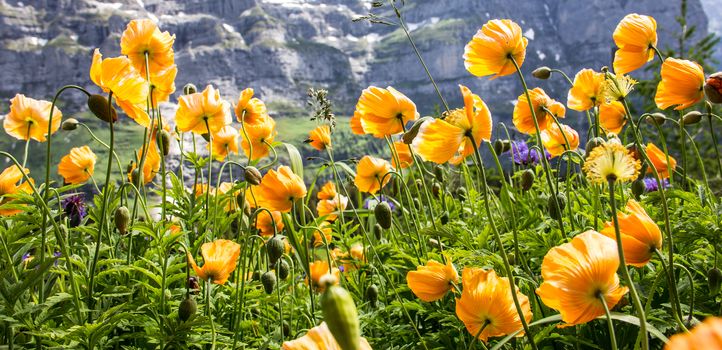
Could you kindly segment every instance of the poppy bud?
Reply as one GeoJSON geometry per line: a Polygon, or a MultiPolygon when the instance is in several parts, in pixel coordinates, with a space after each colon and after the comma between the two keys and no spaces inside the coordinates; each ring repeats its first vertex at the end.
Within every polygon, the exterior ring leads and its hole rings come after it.
{"type": "Polygon", "coordinates": [[[119,206],[116,210],[114,214],[115,221],[115,225],[121,235],[126,234],[127,226],[130,220],[130,213],[128,209],[124,206],[119,206]]]}
{"type": "Polygon", "coordinates": [[[709,291],[710,291],[710,295],[715,296],[718,294],[722,285],[722,271],[721,271],[715,267],[709,270],[707,274],[709,291]]]}
{"type": "Polygon", "coordinates": [[[700,121],[702,117],[702,113],[698,111],[692,111],[687,113],[682,117],[682,121],[683,125],[692,125],[697,123],[700,122],[700,121]]]}
{"type": "Polygon", "coordinates": [[[440,183],[436,182],[435,181],[432,185],[432,193],[436,199],[440,198],[441,192],[441,187],[440,183]]]}
{"type": "Polygon", "coordinates": [[[245,181],[252,185],[256,186],[260,185],[262,180],[262,176],[257,168],[252,166],[246,166],[244,170],[244,177],[245,181]]]}
{"type": "Polygon", "coordinates": [[[381,240],[383,231],[383,229],[380,224],[376,223],[374,226],[373,231],[374,235],[377,240],[381,240]]]}
{"type": "Polygon", "coordinates": [[[420,210],[421,206],[420,202],[418,198],[413,198],[413,202],[414,206],[417,210],[420,210]]]}
{"type": "Polygon", "coordinates": [[[278,276],[281,280],[285,280],[289,275],[289,270],[290,268],[288,263],[284,260],[280,260],[277,264],[276,266],[276,270],[278,274],[278,276]]]}
{"type": "Polygon", "coordinates": [[[499,155],[510,150],[511,148],[511,143],[507,140],[501,140],[497,139],[494,143],[493,147],[496,154],[499,155]]]}
{"type": "Polygon", "coordinates": [[[367,288],[365,292],[365,297],[371,306],[372,307],[376,307],[376,304],[378,300],[378,287],[374,284],[370,284],[367,288]]]}
{"type": "Polygon", "coordinates": [[[77,129],[78,121],[77,119],[73,118],[68,118],[61,124],[61,128],[64,130],[69,131],[77,129]]]}
{"type": "Polygon", "coordinates": [[[442,248],[442,250],[445,246],[444,244],[439,242],[438,240],[433,238],[429,238],[427,241],[427,245],[432,248],[437,249],[442,248]]]}
{"type": "Polygon", "coordinates": [[[605,143],[604,139],[600,137],[594,137],[587,142],[585,149],[587,156],[591,153],[593,149],[605,143]]]}
{"type": "Polygon", "coordinates": [[[191,83],[187,83],[183,88],[183,94],[185,95],[189,95],[197,92],[197,89],[195,85],[191,83]]]}
{"type": "Polygon", "coordinates": [[[112,121],[116,122],[118,119],[117,113],[113,107],[109,105],[108,101],[103,95],[94,94],[89,97],[87,101],[87,105],[90,111],[97,117],[102,120],[106,122],[110,122],[112,116],[112,121]]]}
{"type": "Polygon", "coordinates": [[[533,185],[535,181],[535,174],[532,170],[528,169],[527,169],[522,172],[521,177],[521,186],[524,191],[527,191],[532,188],[533,185]]]}
{"type": "Polygon", "coordinates": [[[419,190],[423,189],[423,181],[421,179],[417,179],[415,182],[416,185],[419,190]]]}
{"type": "Polygon", "coordinates": [[[279,260],[283,254],[285,249],[285,245],[281,237],[277,236],[273,236],[266,244],[266,247],[268,254],[269,259],[272,264],[279,260]]]}
{"type": "Polygon", "coordinates": [[[552,72],[550,68],[545,66],[543,66],[533,70],[532,75],[536,78],[538,79],[545,80],[550,78],[552,72]]]}
{"type": "Polygon", "coordinates": [[[140,174],[140,170],[136,168],[131,171],[131,181],[136,187],[140,187],[140,182],[141,178],[140,174]]]}
{"type": "Polygon", "coordinates": [[[272,271],[266,271],[261,277],[261,282],[263,286],[266,293],[266,294],[270,294],[273,293],[276,283],[276,277],[274,272],[272,271]]]}
{"type": "Polygon", "coordinates": [[[449,221],[449,215],[447,211],[443,212],[440,218],[440,221],[442,225],[446,225],[449,221]]]}
{"type": "Polygon", "coordinates": [[[434,168],[434,175],[437,181],[442,182],[444,182],[444,176],[445,176],[444,172],[444,168],[440,165],[436,165],[434,168]]]}
{"type": "Polygon", "coordinates": [[[388,203],[384,202],[379,202],[374,209],[374,214],[377,222],[382,228],[387,229],[391,228],[392,222],[392,214],[391,209],[388,203]]]}
{"type": "Polygon", "coordinates": [[[165,130],[161,130],[160,132],[160,136],[157,140],[157,142],[158,146],[161,151],[163,156],[167,156],[169,153],[171,136],[169,132],[165,130]]]}
{"type": "Polygon", "coordinates": [[[360,350],[360,329],[357,310],[351,295],[347,290],[340,286],[334,285],[335,277],[329,275],[322,278],[321,282],[326,284],[326,289],[321,298],[321,303],[323,315],[329,329],[341,349],[348,350],[360,350]]]}
{"type": "Polygon", "coordinates": [[[555,196],[550,196],[548,200],[548,211],[551,217],[555,219],[559,219],[564,211],[566,203],[566,196],[560,192],[555,196]],[[554,202],[556,197],[556,203],[554,202]],[[558,204],[558,209],[557,207],[558,204]]]}
{"type": "Polygon", "coordinates": [[[633,194],[637,200],[639,199],[641,195],[645,193],[646,189],[646,185],[642,179],[638,179],[633,182],[632,183],[631,189],[633,194]]]}
{"type": "Polygon", "coordinates": [[[666,116],[662,113],[658,112],[650,114],[644,119],[650,124],[653,125],[658,125],[660,126],[664,124],[666,120],[666,116]]]}
{"type": "Polygon", "coordinates": [[[411,144],[417,135],[422,124],[427,121],[432,119],[434,118],[428,117],[422,117],[414,122],[414,123],[409,130],[405,132],[402,136],[402,141],[406,144],[411,144]]]}
{"type": "Polygon", "coordinates": [[[463,202],[464,201],[467,199],[467,191],[465,187],[461,186],[456,189],[456,194],[459,200],[463,202]]]}
{"type": "Polygon", "coordinates": [[[704,86],[704,91],[708,101],[717,104],[722,103],[722,72],[718,72],[713,74],[708,77],[704,86]]]}
{"type": "Polygon", "coordinates": [[[195,300],[189,296],[181,302],[179,307],[178,314],[180,320],[184,322],[194,316],[197,310],[197,305],[195,300]]]}

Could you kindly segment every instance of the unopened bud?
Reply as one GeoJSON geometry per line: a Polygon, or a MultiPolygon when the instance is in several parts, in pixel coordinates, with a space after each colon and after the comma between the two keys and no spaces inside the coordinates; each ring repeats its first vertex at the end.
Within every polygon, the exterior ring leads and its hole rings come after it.
{"type": "Polygon", "coordinates": [[[422,117],[415,121],[411,128],[402,135],[402,141],[406,144],[411,144],[418,133],[420,128],[424,122],[434,119],[430,117],[422,117]]]}
{"type": "Polygon", "coordinates": [[[548,200],[548,211],[550,215],[553,219],[557,219],[561,218],[561,217],[566,205],[566,197],[563,193],[559,193],[555,196],[550,196],[548,200]]]}
{"type": "Polygon", "coordinates": [[[444,170],[443,166],[439,165],[436,165],[434,168],[434,175],[437,181],[442,182],[444,182],[444,178],[445,174],[444,175],[444,170]]]}
{"type": "Polygon", "coordinates": [[[266,247],[268,254],[269,259],[272,264],[279,260],[283,254],[285,250],[285,244],[280,236],[275,236],[270,238],[266,244],[266,247]]]}
{"type": "Polygon", "coordinates": [[[197,92],[197,89],[195,85],[190,83],[187,83],[183,88],[183,94],[185,95],[189,95],[197,92]]]}
{"type": "Polygon", "coordinates": [[[372,307],[376,307],[376,304],[378,300],[378,287],[374,284],[370,284],[367,288],[365,292],[365,297],[371,306],[372,307]]]}
{"type": "Polygon", "coordinates": [[[707,274],[708,284],[710,295],[715,296],[720,292],[720,288],[722,285],[722,271],[721,271],[715,267],[709,270],[707,274]]]}
{"type": "Polygon", "coordinates": [[[536,69],[532,72],[532,74],[535,78],[545,80],[549,78],[550,78],[552,72],[550,68],[545,66],[543,66],[536,69]]]}
{"type": "Polygon", "coordinates": [[[337,342],[340,349],[349,350],[360,350],[360,327],[358,317],[358,313],[351,294],[344,288],[330,283],[321,297],[321,305],[324,318],[331,333],[337,342]]]}
{"type": "Polygon", "coordinates": [[[244,172],[244,177],[245,181],[252,185],[256,186],[260,185],[262,180],[262,176],[258,169],[252,166],[246,166],[244,172]]]}
{"type": "Polygon", "coordinates": [[[532,170],[528,169],[527,169],[522,172],[521,177],[521,187],[523,191],[527,191],[532,188],[533,185],[535,181],[535,174],[532,170]]]}
{"type": "Polygon", "coordinates": [[[61,128],[64,130],[69,131],[77,129],[79,122],[77,119],[73,118],[69,118],[62,122],[61,128]]]}
{"type": "Polygon", "coordinates": [[[605,143],[604,139],[600,137],[594,137],[587,142],[585,149],[587,156],[591,153],[593,149],[605,143]]]}
{"type": "Polygon", "coordinates": [[[682,121],[683,125],[692,125],[697,123],[700,122],[700,121],[702,117],[702,113],[698,111],[692,111],[687,113],[682,117],[682,121]]]}
{"type": "Polygon", "coordinates": [[[392,214],[391,209],[388,203],[382,201],[377,204],[374,209],[374,214],[377,222],[382,228],[387,229],[391,228],[392,222],[392,214]]]}
{"type": "Polygon", "coordinates": [[[90,111],[97,117],[102,120],[106,122],[110,122],[112,117],[112,122],[116,122],[118,119],[117,113],[113,107],[109,105],[108,101],[103,95],[94,94],[89,96],[87,101],[87,105],[90,111]]]}
{"type": "Polygon", "coordinates": [[[498,157],[498,155],[500,155],[505,152],[509,151],[511,148],[511,143],[507,140],[502,140],[496,139],[498,140],[495,140],[493,145],[494,151],[498,157]]]}
{"type": "Polygon", "coordinates": [[[663,113],[657,112],[649,115],[644,119],[649,123],[653,125],[660,125],[660,126],[664,124],[666,120],[666,116],[663,113]]]}
{"type": "Polygon", "coordinates": [[[119,206],[114,213],[115,225],[121,235],[126,234],[127,226],[130,220],[130,213],[128,209],[124,206],[119,206]]]}
{"type": "Polygon", "coordinates": [[[646,189],[646,186],[643,179],[638,179],[632,182],[632,184],[631,189],[633,194],[637,200],[639,200],[640,196],[645,193],[646,189]]]}
{"type": "Polygon", "coordinates": [[[708,77],[704,86],[704,91],[708,101],[717,104],[722,103],[722,72],[718,72],[713,74],[708,77]]]}
{"type": "Polygon", "coordinates": [[[441,187],[440,183],[436,182],[434,182],[431,189],[432,189],[432,193],[436,199],[440,198],[441,192],[441,187]]]}
{"type": "Polygon", "coordinates": [[[158,146],[161,151],[162,156],[167,156],[169,153],[171,136],[169,132],[165,130],[161,130],[160,132],[160,136],[157,140],[158,146]]]}
{"type": "Polygon", "coordinates": [[[456,189],[456,195],[461,202],[462,200],[462,202],[466,200],[468,195],[466,188],[462,186],[461,186],[456,189]]]}
{"type": "Polygon", "coordinates": [[[281,280],[285,280],[289,275],[289,270],[290,268],[288,263],[283,259],[278,262],[276,266],[276,270],[278,274],[278,276],[281,280]]]}
{"type": "Polygon", "coordinates": [[[188,320],[193,316],[194,316],[197,310],[197,305],[195,300],[189,296],[182,301],[179,307],[178,313],[180,320],[184,322],[188,320]]]}
{"type": "Polygon", "coordinates": [[[261,277],[261,281],[263,286],[266,293],[266,294],[270,294],[273,293],[276,283],[276,277],[274,272],[272,271],[266,271],[261,277]]]}

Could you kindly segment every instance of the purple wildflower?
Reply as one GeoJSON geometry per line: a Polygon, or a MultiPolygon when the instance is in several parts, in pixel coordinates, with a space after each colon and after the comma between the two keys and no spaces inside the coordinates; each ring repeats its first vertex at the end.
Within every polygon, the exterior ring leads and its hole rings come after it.
{"type": "Polygon", "coordinates": [[[79,226],[82,220],[86,215],[87,213],[84,202],[83,194],[75,194],[68,197],[63,200],[62,204],[65,214],[68,218],[70,227],[75,227],[79,226]]]}
{"type": "MultiPolygon", "coordinates": [[[[520,141],[513,141],[511,147],[511,152],[514,163],[521,165],[530,165],[539,163],[541,159],[540,158],[539,151],[536,149],[530,149],[526,142],[520,141]]],[[[545,154],[547,159],[551,159],[551,155],[545,150],[545,154]]]]}
{"type": "MultiPolygon", "coordinates": [[[[658,190],[659,188],[658,184],[656,179],[652,178],[645,178],[643,179],[645,186],[646,192],[653,192],[658,190]]],[[[662,178],[661,183],[664,188],[669,188],[670,186],[669,179],[663,179],[662,178]]]]}

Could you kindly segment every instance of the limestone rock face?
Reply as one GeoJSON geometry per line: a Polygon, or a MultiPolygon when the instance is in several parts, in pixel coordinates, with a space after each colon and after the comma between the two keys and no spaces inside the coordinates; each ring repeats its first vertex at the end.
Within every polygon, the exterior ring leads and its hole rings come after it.
{"type": "MultiPolygon", "coordinates": [[[[7,111],[7,102],[16,92],[47,99],[63,84],[80,84],[96,92],[88,77],[93,48],[99,47],[105,56],[119,55],[119,36],[128,21],[135,18],[151,18],[176,36],[175,51],[179,72],[176,82],[179,91],[170,100],[175,102],[183,84],[191,82],[201,88],[210,83],[219,87],[225,98],[234,102],[242,88],[253,87],[276,115],[290,114],[302,107],[308,86],[328,88],[340,114],[350,114],[362,89],[369,85],[394,86],[415,100],[422,115],[431,113],[439,101],[403,32],[396,26],[351,21],[371,11],[370,0],[0,0],[0,115],[7,111]]],[[[635,12],[656,17],[661,47],[677,45],[672,36],[680,30],[674,19],[679,13],[678,1],[640,0],[546,0],[511,2],[504,0],[408,0],[401,10],[421,53],[444,95],[453,107],[462,104],[457,84],[465,84],[487,101],[496,120],[508,121],[516,98],[522,89],[514,76],[493,80],[472,77],[464,68],[462,57],[464,45],[486,21],[496,18],[510,18],[519,23],[530,43],[523,69],[527,73],[541,65],[562,69],[572,76],[579,69],[587,67],[598,69],[611,63],[613,51],[612,33],[616,24],[625,14],[635,12]]],[[[707,18],[700,0],[688,0],[688,21],[697,27],[696,37],[707,34],[707,18]]],[[[553,97],[566,102],[566,82],[556,77],[547,81],[530,80],[530,86],[542,86],[553,97]]],[[[64,110],[82,108],[82,95],[71,93],[64,101],[64,110]]],[[[387,7],[373,10],[396,20],[387,7]]]]}

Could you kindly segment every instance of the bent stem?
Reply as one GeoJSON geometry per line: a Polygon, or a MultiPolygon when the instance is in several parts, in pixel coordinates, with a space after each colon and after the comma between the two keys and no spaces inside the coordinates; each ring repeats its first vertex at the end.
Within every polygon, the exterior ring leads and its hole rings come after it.
{"type": "MultiPolygon", "coordinates": [[[[485,320],[483,324],[474,336],[474,337],[470,343],[468,350],[473,350],[474,346],[483,330],[490,324],[490,323],[489,319],[485,320]]],[[[480,342],[481,345],[484,350],[488,349],[487,348],[483,343],[484,342],[480,342]]]]}
{"type": "Polygon", "coordinates": [[[597,296],[600,300],[604,309],[607,320],[609,334],[611,345],[611,350],[617,350],[617,343],[613,323],[609,309],[604,296],[601,292],[597,292],[597,296]]]}
{"type": "Polygon", "coordinates": [[[649,350],[647,331],[646,315],[626,265],[625,260],[620,229],[617,215],[615,191],[615,185],[616,179],[610,178],[608,180],[610,204],[612,212],[611,213],[614,225],[617,247],[622,273],[626,283],[627,283],[639,320],[640,326],[640,332],[642,340],[642,350],[649,350]]]}

